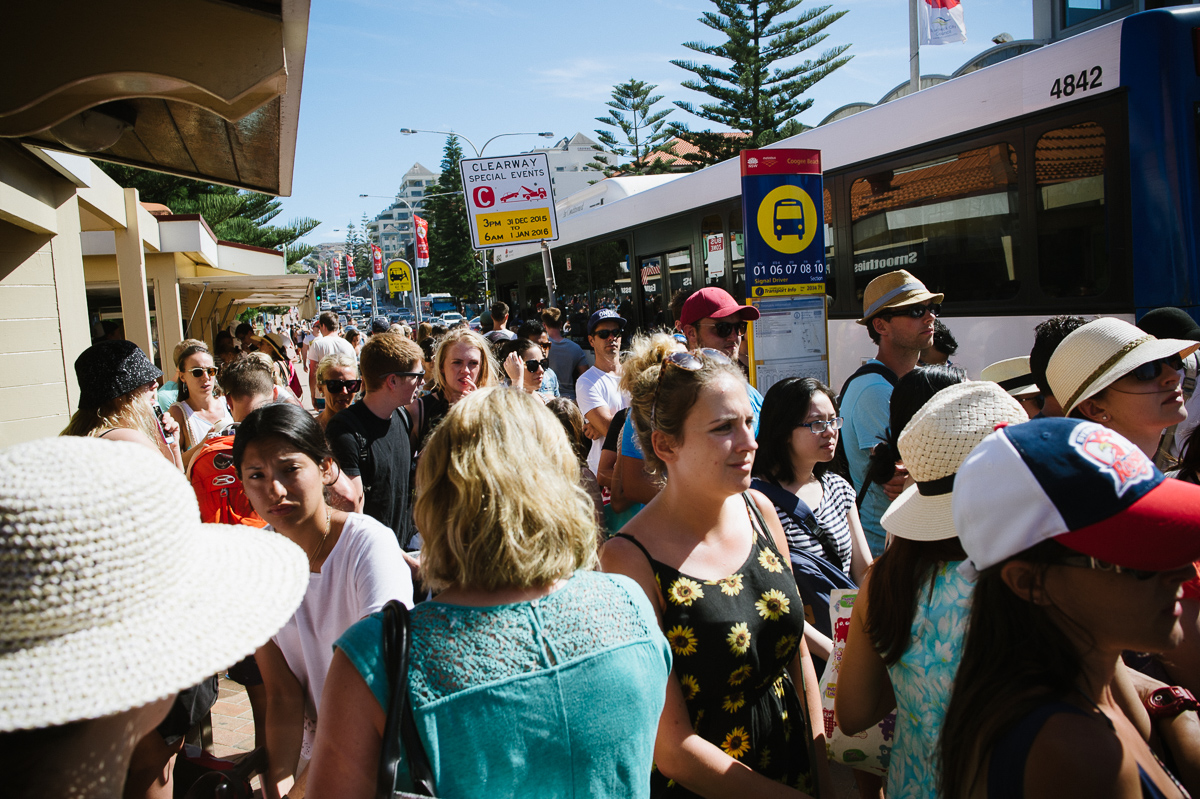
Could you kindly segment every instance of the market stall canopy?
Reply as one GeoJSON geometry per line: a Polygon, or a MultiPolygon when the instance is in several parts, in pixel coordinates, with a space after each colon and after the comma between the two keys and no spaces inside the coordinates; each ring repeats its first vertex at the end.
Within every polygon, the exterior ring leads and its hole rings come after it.
{"type": "Polygon", "coordinates": [[[302,0],[174,0],[168,10],[154,0],[123,0],[119,3],[98,3],[93,0],[63,0],[57,4],[15,3],[5,9],[8,30],[17,32],[0,51],[0,72],[10,79],[0,82],[0,135],[43,148],[82,153],[99,159],[277,195],[290,195],[310,4],[302,0]]]}

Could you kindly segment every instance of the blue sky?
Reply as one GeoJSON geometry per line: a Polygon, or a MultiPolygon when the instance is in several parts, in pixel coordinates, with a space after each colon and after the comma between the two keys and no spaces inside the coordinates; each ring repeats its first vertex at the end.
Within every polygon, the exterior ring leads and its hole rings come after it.
{"type": "MultiPolygon", "coordinates": [[[[457,131],[479,146],[499,132],[552,131],[556,138],[582,131],[593,138],[613,86],[632,78],[659,85],[663,109],[674,99],[703,103],[706,97],[679,86],[690,75],[669,60],[707,58],[682,46],[686,40],[717,44],[721,36],[698,21],[703,11],[716,10],[709,0],[609,0],[605,3],[532,0],[317,0],[311,10],[292,197],[284,199],[283,218],[311,217],[324,222],[305,239],[313,243],[343,239],[346,223],[373,216],[389,202],[357,195],[394,195],[404,173],[417,161],[437,172],[446,137],[432,134],[400,135],[401,127],[457,131]]],[[[828,28],[828,38],[817,49],[849,42],[853,59],[809,91],[814,104],[799,120],[812,126],[848,101],[876,101],[908,77],[907,1],[903,0],[828,0],[834,9],[850,12],[828,28]]],[[[1020,40],[1032,36],[1031,0],[963,0],[969,42],[921,49],[921,74],[950,74],[973,55],[991,47],[991,37],[1005,31],[1020,40]]],[[[489,156],[519,152],[552,143],[535,135],[500,138],[486,148],[489,156]]],[[[710,126],[678,109],[670,116],[698,129],[710,126]]],[[[823,3],[807,0],[791,15],[823,3]]]]}

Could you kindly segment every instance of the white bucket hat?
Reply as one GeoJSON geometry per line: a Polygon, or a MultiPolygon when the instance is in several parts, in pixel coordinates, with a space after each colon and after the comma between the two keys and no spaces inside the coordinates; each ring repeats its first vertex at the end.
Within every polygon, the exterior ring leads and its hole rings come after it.
{"type": "Polygon", "coordinates": [[[1028,416],[1019,403],[995,383],[986,381],[971,381],[948,387],[934,395],[913,417],[901,433],[897,445],[904,464],[915,481],[890,505],[881,518],[882,525],[892,535],[910,540],[933,541],[952,538],[957,535],[952,510],[952,492],[956,473],[971,451],[1000,424],[1016,424],[1028,421],[1028,416]]]}
{"type": "Polygon", "coordinates": [[[281,535],[249,527],[200,524],[196,497],[183,475],[156,452],[136,444],[77,437],[62,437],[25,443],[0,451],[0,732],[52,726],[109,715],[152,702],[193,685],[256,650],[291,617],[307,589],[309,568],[303,551],[281,535]]]}
{"type": "Polygon", "coordinates": [[[1068,335],[1054,351],[1047,368],[1047,380],[1064,413],[1068,414],[1082,401],[1097,394],[1123,376],[1143,364],[1173,355],[1186,356],[1200,347],[1197,342],[1177,339],[1159,339],[1120,319],[1105,317],[1085,324],[1068,335]]]}

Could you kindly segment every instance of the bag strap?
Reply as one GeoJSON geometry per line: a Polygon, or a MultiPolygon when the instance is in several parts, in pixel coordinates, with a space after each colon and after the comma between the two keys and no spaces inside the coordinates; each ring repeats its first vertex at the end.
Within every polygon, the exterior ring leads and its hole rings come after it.
{"type": "Polygon", "coordinates": [[[417,734],[408,697],[409,650],[411,639],[410,617],[408,609],[394,598],[386,604],[383,610],[383,653],[388,675],[392,682],[377,775],[376,799],[391,799],[394,790],[397,767],[400,760],[402,738],[415,791],[419,795],[433,796],[431,774],[425,750],[417,734]]]}
{"type": "MultiPolygon", "coordinates": [[[[763,479],[756,478],[752,483],[751,488],[765,495],[778,508],[787,514],[800,528],[818,541],[825,556],[824,560],[841,564],[841,560],[833,543],[811,509],[805,501],[795,494],[781,486],[763,479]]],[[[822,490],[826,490],[822,481],[822,490]]]]}
{"type": "Polygon", "coordinates": [[[852,382],[856,379],[860,377],[872,374],[879,375],[889,382],[893,386],[895,386],[899,378],[890,368],[879,362],[869,362],[864,364],[849,377],[844,383],[838,395],[838,407],[840,408],[845,396],[847,390],[852,382]]]}

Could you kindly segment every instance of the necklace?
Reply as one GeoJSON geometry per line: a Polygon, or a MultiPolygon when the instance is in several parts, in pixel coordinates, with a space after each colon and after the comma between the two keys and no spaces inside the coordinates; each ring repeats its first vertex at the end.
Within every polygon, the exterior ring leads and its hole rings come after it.
{"type": "Polygon", "coordinates": [[[323,550],[327,538],[330,532],[331,526],[331,510],[327,505],[326,510],[326,519],[325,528],[320,541],[317,547],[309,557],[310,573],[313,569],[313,565],[316,559],[323,550]]]}

